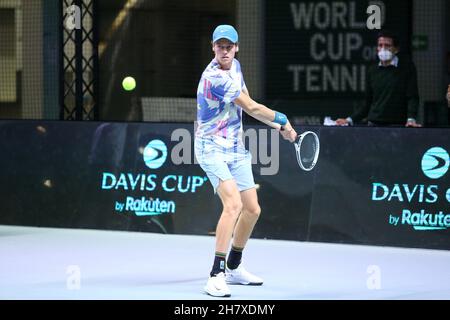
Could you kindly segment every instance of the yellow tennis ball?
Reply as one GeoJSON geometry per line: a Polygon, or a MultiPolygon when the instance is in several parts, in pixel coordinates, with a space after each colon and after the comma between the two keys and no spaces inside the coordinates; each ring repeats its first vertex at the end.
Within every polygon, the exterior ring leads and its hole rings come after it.
{"type": "Polygon", "coordinates": [[[123,79],[122,84],[123,88],[127,91],[129,91],[133,90],[136,86],[136,82],[134,78],[130,76],[128,76],[123,79]]]}

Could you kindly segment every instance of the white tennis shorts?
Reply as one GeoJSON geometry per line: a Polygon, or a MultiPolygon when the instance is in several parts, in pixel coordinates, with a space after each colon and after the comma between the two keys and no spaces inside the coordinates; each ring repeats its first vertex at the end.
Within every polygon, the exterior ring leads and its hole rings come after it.
{"type": "Polygon", "coordinates": [[[227,146],[227,142],[222,137],[209,136],[204,137],[196,137],[194,144],[197,161],[208,177],[214,189],[214,193],[216,193],[220,180],[225,181],[231,179],[236,181],[239,191],[243,191],[255,187],[254,179],[252,169],[252,158],[251,154],[244,146],[240,144],[233,146],[227,146]]]}

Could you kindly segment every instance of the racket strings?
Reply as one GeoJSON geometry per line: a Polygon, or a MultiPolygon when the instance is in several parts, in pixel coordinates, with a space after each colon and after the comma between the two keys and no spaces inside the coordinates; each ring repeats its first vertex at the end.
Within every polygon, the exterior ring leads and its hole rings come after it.
{"type": "Polygon", "coordinates": [[[300,147],[300,152],[302,161],[307,163],[313,161],[314,159],[315,154],[317,150],[317,146],[314,138],[311,137],[304,140],[300,147]]]}
{"type": "Polygon", "coordinates": [[[297,161],[301,168],[308,171],[312,169],[317,161],[318,157],[319,149],[320,148],[318,138],[314,133],[310,132],[300,137],[300,138],[295,145],[297,161]]]}

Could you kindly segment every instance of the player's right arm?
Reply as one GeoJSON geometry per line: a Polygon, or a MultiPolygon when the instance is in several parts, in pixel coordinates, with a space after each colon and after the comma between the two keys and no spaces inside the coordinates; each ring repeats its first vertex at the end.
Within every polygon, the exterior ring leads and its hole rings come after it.
{"type": "Polygon", "coordinates": [[[238,105],[242,107],[246,113],[258,120],[278,130],[286,140],[293,142],[295,141],[297,134],[289,122],[286,117],[285,122],[281,119],[280,121],[280,115],[285,118],[285,115],[272,110],[264,105],[256,102],[245,92],[241,91],[239,95],[233,102],[238,105]],[[282,125],[283,127],[284,131],[280,131],[282,125]]]}

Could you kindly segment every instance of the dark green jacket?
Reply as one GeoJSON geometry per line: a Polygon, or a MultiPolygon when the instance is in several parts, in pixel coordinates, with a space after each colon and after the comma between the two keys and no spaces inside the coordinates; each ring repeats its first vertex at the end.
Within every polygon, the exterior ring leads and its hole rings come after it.
{"type": "Polygon", "coordinates": [[[398,66],[385,66],[374,65],[369,68],[367,72],[366,91],[366,104],[351,116],[352,120],[356,123],[364,119],[377,123],[396,125],[404,125],[409,117],[416,119],[419,102],[416,67],[413,62],[405,57],[399,57],[398,66]]]}

